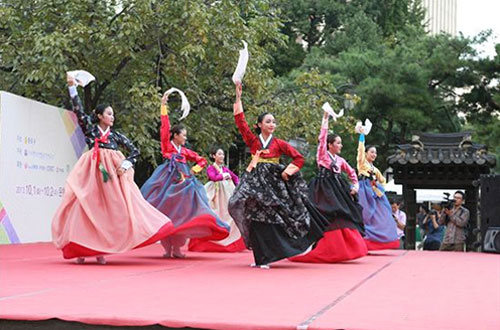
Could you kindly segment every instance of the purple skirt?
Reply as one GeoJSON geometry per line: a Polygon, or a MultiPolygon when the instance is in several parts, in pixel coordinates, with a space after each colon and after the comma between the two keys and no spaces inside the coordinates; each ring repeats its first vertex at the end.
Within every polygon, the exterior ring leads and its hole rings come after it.
{"type": "MultiPolygon", "coordinates": [[[[385,194],[380,197],[378,197],[372,188],[370,180],[365,179],[359,181],[359,192],[358,190],[359,202],[363,208],[362,213],[365,231],[365,239],[377,242],[391,242],[398,239],[396,228],[396,224],[392,215],[392,210],[388,200],[385,194]]],[[[384,193],[384,189],[381,185],[377,184],[377,188],[384,193]]]]}

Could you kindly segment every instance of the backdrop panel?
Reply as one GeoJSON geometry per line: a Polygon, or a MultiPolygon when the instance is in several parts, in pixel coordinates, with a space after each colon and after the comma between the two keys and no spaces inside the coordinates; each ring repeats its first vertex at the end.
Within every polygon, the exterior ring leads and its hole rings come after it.
{"type": "Polygon", "coordinates": [[[61,200],[64,190],[65,179],[75,163],[85,149],[84,137],[77,123],[77,119],[72,112],[5,92],[0,92],[0,243],[4,244],[13,243],[25,243],[51,240],[50,226],[52,217],[61,200]]]}

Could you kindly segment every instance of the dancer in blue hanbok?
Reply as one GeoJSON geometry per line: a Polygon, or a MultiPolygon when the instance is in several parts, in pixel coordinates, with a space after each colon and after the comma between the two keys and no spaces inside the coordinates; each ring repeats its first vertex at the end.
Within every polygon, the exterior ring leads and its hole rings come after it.
{"type": "Polygon", "coordinates": [[[359,198],[359,202],[363,208],[362,212],[365,229],[365,240],[368,250],[395,249],[399,248],[399,242],[396,230],[396,224],[392,214],[392,210],[385,193],[384,185],[386,181],[384,175],[372,164],[377,156],[377,151],[375,146],[369,146],[365,147],[365,134],[364,127],[358,124],[360,136],[359,139],[357,159],[357,165],[359,180],[359,189],[358,194],[359,198]]]}
{"type": "Polygon", "coordinates": [[[207,161],[195,152],[184,147],[187,137],[187,130],[181,125],[174,125],[171,129],[167,107],[168,93],[162,97],[161,110],[161,146],[162,154],[165,159],[164,163],[157,168],[141,189],[142,193],[146,200],[171,219],[175,227],[174,232],[160,242],[165,249],[165,257],[182,258],[186,256],[181,252],[181,248],[189,238],[217,241],[226,238],[229,234],[229,226],[222,221],[210,207],[204,186],[196,179],[195,174],[200,172],[206,166],[207,161]],[[188,161],[197,163],[191,169],[188,165],[188,161]]]}

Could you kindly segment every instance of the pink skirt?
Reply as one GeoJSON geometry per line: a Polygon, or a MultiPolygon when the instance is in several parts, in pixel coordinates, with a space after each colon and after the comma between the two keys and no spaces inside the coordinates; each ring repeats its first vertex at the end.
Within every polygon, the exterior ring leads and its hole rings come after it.
{"type": "Polygon", "coordinates": [[[132,167],[119,177],[115,172],[125,158],[120,151],[100,148],[100,155],[101,161],[110,176],[108,181],[104,183],[102,175],[96,164],[96,160],[92,158],[93,150],[85,152],[77,162],[67,179],[63,199],[52,220],[52,235],[55,246],[63,251],[63,257],[67,259],[72,258],[124,252],[151,244],[169,235],[174,229],[173,225],[169,218],[157,210],[144,199],[133,179],[134,173],[132,167]]]}

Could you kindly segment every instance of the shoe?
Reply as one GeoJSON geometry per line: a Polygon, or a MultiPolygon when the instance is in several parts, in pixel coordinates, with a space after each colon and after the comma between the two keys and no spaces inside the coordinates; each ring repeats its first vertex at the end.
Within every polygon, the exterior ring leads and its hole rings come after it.
{"type": "Polygon", "coordinates": [[[107,264],[106,263],[106,261],[104,257],[102,256],[97,256],[96,259],[97,263],[103,265],[107,264]]]}
{"type": "Polygon", "coordinates": [[[78,264],[83,264],[85,262],[85,258],[83,257],[78,257],[77,259],[76,257],[75,263],[78,264]]]}
{"type": "Polygon", "coordinates": [[[270,269],[270,266],[267,264],[261,265],[257,265],[254,263],[250,264],[250,267],[255,268],[257,267],[263,269],[270,269]]]}
{"type": "Polygon", "coordinates": [[[186,257],[186,255],[182,253],[181,254],[180,248],[175,248],[174,246],[173,250],[172,255],[175,259],[176,258],[182,259],[186,257]]]}
{"type": "Polygon", "coordinates": [[[160,241],[165,251],[164,255],[163,253],[163,258],[172,258],[172,246],[169,239],[164,239],[160,241]]]}

